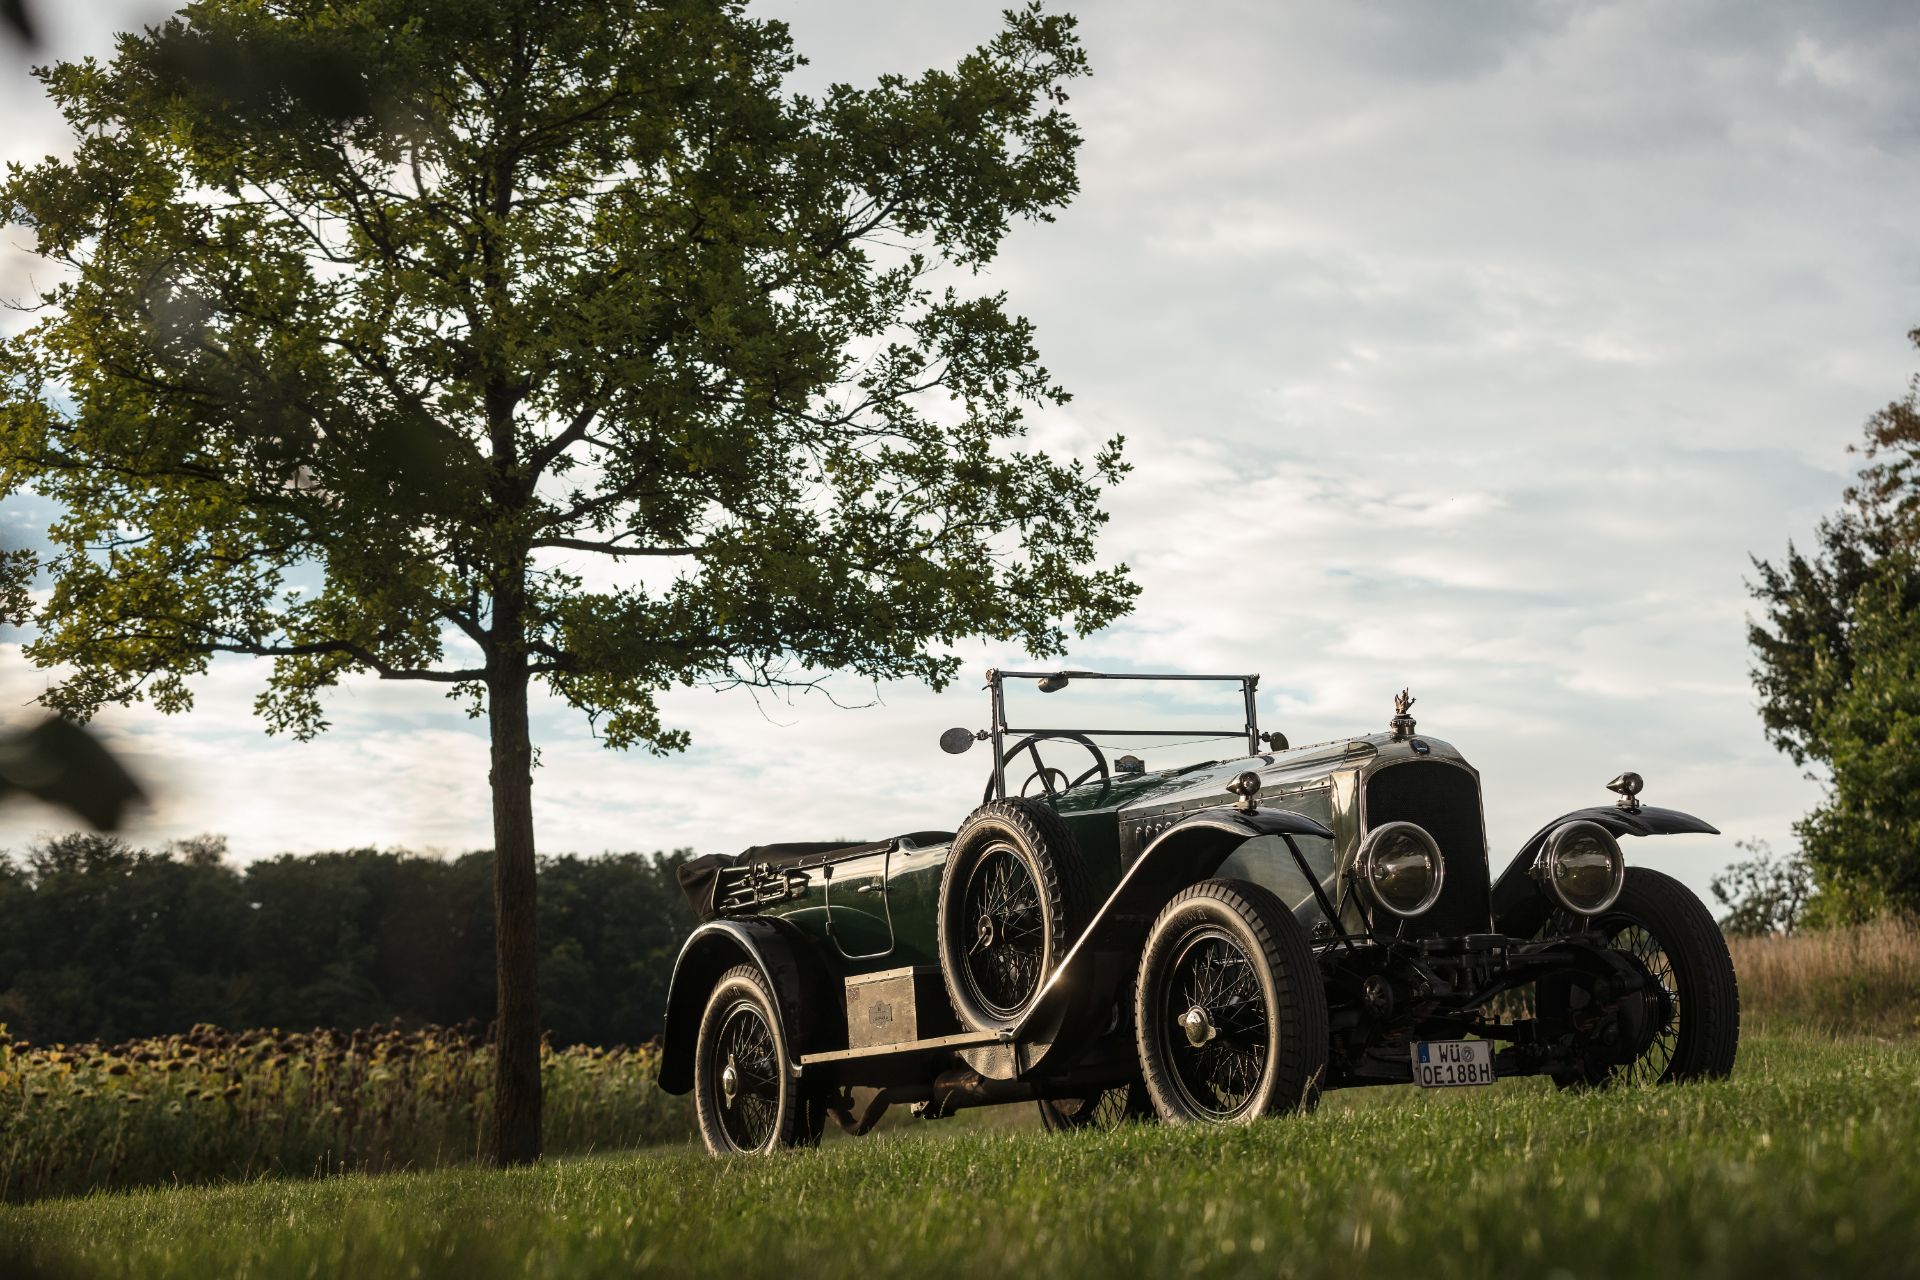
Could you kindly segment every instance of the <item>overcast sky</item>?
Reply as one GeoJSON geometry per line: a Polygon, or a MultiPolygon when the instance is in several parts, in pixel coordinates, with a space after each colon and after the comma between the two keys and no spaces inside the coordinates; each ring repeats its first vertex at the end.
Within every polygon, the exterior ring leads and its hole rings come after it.
{"type": "MultiPolygon", "coordinates": [[[[1070,88],[1084,134],[1080,196],[1054,225],[1018,229],[988,279],[1037,323],[1044,360],[1076,398],[1034,423],[1044,446],[1067,453],[1124,432],[1135,471],[1115,498],[1104,556],[1131,564],[1144,591],[1132,618],[1073,647],[1072,666],[1261,672],[1263,723],[1304,742],[1385,727],[1394,691],[1411,684],[1422,732],[1457,744],[1482,771],[1496,869],[1537,825],[1568,808],[1609,799],[1601,784],[1625,767],[1647,775],[1647,800],[1700,813],[1727,835],[1630,842],[1629,858],[1667,868],[1701,890],[1743,837],[1784,844],[1819,788],[1764,743],[1746,670],[1747,554],[1776,555],[1837,504],[1863,418],[1902,390],[1916,363],[1903,335],[1920,320],[1914,210],[1920,207],[1920,12],[1907,3],[1166,4],[1101,0],[1078,8],[1095,76],[1070,88]]],[[[768,839],[863,838],[957,823],[978,799],[985,759],[941,755],[938,731],[987,718],[975,674],[1021,656],[976,644],[966,680],[944,694],[890,687],[877,707],[841,711],[819,698],[760,708],[745,693],[676,692],[665,707],[696,745],[666,761],[606,752],[563,707],[537,711],[536,820],[543,850],[736,849],[768,839]]],[[[434,689],[362,681],[333,698],[334,731],[310,746],[264,737],[250,713],[265,665],[218,663],[190,716],[111,711],[99,721],[158,797],[129,834],[141,841],[223,832],[239,857],[364,845],[459,851],[490,844],[484,736],[434,689]]],[[[996,30],[999,3],[784,0],[758,7],[791,22],[810,86],[950,63],[996,30]]],[[[63,145],[19,54],[0,49],[0,151],[27,160],[63,145]]],[[[55,56],[105,51],[112,29],[161,12],[148,4],[41,5],[55,56]]],[[[45,680],[18,656],[19,633],[0,633],[0,714],[20,721],[45,680]]],[[[0,812],[0,848],[63,826],[60,814],[16,804],[0,812]]],[[[1079,685],[1047,704],[1046,718],[1111,723],[1120,715],[1079,685]]],[[[0,292],[17,297],[35,266],[17,229],[0,238],[0,292]]],[[[0,510],[0,538],[29,541],[45,510],[17,501],[0,510]]]]}

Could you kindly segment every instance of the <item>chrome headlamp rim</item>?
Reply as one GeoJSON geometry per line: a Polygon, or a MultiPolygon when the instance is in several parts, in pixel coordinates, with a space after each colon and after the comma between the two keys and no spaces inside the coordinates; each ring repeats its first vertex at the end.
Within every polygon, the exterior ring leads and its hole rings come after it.
{"type": "Polygon", "coordinates": [[[1410,821],[1392,821],[1372,829],[1364,839],[1355,859],[1355,871],[1371,902],[1393,915],[1409,919],[1424,914],[1436,904],[1444,885],[1446,866],[1437,842],[1427,830],[1410,821]],[[1403,834],[1412,834],[1424,848],[1433,871],[1432,881],[1421,901],[1412,908],[1403,908],[1392,903],[1379,890],[1374,880],[1374,861],[1380,848],[1389,840],[1403,834]]]}
{"type": "Polygon", "coordinates": [[[1613,833],[1600,824],[1588,819],[1575,819],[1562,824],[1550,833],[1539,859],[1539,881],[1557,904],[1578,915],[1591,917],[1604,913],[1616,903],[1624,886],[1626,870],[1623,853],[1613,833]],[[1563,890],[1558,875],[1559,863],[1575,840],[1590,835],[1597,836],[1608,853],[1612,872],[1612,884],[1598,905],[1580,905],[1571,900],[1563,890]]]}

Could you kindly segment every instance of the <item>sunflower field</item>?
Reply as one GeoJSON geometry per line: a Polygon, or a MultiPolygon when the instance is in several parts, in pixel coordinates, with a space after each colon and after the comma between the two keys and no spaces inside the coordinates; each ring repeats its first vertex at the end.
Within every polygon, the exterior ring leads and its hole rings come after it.
{"type": "MultiPolygon", "coordinates": [[[[16,1201],[118,1187],[446,1166],[475,1160],[488,1118],[491,1052],[474,1027],[378,1028],[350,1032],[225,1031],[203,1024],[186,1033],[106,1046],[91,1044],[33,1047],[15,1043],[0,1026],[0,1200],[16,1201]]],[[[547,1152],[565,1154],[685,1141],[692,1130],[687,1101],[657,1090],[658,1048],[549,1048],[543,1053],[547,1152]]]]}

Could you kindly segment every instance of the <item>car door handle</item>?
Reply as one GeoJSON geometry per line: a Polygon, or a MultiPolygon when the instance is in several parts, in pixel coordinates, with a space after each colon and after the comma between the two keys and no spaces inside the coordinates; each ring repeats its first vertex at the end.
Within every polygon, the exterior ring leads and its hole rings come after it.
{"type": "Polygon", "coordinates": [[[856,892],[865,894],[872,893],[885,893],[886,889],[884,885],[878,883],[870,882],[859,887],[856,892]]]}

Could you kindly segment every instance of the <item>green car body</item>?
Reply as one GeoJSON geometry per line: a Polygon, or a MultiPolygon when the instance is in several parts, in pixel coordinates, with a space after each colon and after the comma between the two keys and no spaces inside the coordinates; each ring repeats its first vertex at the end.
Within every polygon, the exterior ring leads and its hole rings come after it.
{"type": "MultiPolygon", "coordinates": [[[[1097,899],[1104,900],[1148,840],[1183,817],[1232,802],[1222,790],[1226,781],[1250,769],[1261,774],[1261,806],[1302,813],[1334,829],[1337,839],[1297,838],[1329,889],[1357,851],[1362,825],[1359,802],[1362,772],[1405,760],[1466,768],[1464,760],[1446,743],[1424,738],[1430,754],[1416,758],[1408,745],[1381,734],[1279,753],[1210,762],[1079,786],[1059,796],[1038,798],[1062,817],[1075,837],[1097,899]]],[[[834,973],[843,977],[936,961],[936,908],[948,842],[862,853],[837,861],[824,860],[801,892],[759,914],[786,921],[811,940],[834,973]]],[[[1323,916],[1278,837],[1258,837],[1237,854],[1229,869],[1279,892],[1309,925],[1323,916]]],[[[1485,848],[1478,854],[1484,886],[1485,848]]],[[[1357,926],[1357,907],[1346,914],[1357,926]]]]}

